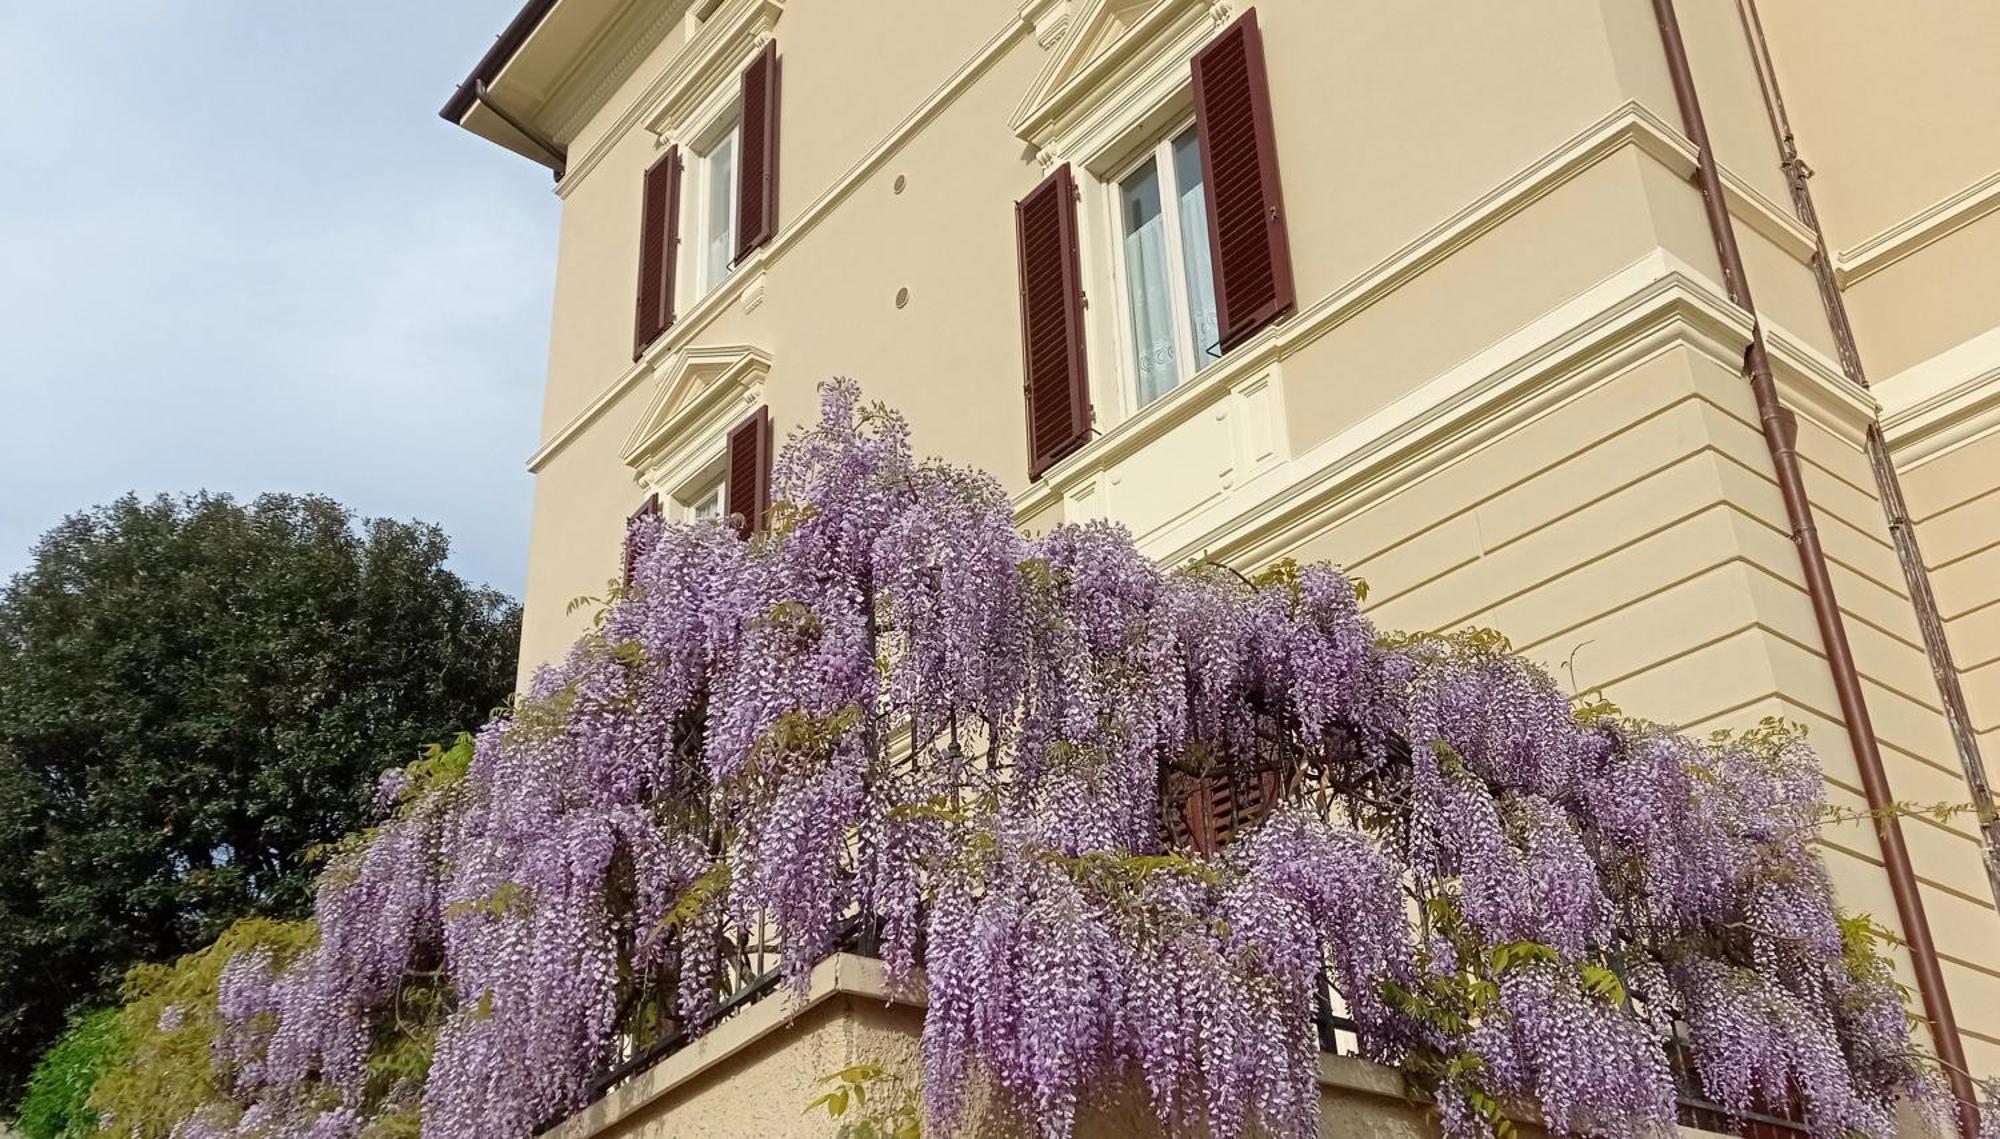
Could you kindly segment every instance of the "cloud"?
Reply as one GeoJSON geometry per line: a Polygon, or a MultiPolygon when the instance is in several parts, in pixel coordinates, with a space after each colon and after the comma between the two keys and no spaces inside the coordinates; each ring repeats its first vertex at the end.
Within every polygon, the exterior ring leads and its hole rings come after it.
{"type": "Polygon", "coordinates": [[[22,159],[0,187],[0,495],[0,574],[24,567],[33,538],[68,512],[134,490],[321,491],[364,513],[439,521],[451,535],[460,572],[518,593],[523,575],[530,482],[521,465],[534,443],[544,366],[557,207],[545,171],[450,128],[433,113],[452,84],[511,13],[513,0],[292,6],[223,1],[10,7],[0,13],[0,152],[22,159]]]}

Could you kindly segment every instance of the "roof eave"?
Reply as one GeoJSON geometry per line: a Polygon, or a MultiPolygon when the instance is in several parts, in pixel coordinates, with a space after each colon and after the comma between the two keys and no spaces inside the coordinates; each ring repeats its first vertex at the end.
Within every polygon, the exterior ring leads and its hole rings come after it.
{"type": "Polygon", "coordinates": [[[524,5],[503,30],[463,82],[458,85],[439,113],[441,118],[461,126],[466,115],[477,102],[476,93],[481,83],[490,87],[540,25],[559,0],[525,0],[524,5]]]}

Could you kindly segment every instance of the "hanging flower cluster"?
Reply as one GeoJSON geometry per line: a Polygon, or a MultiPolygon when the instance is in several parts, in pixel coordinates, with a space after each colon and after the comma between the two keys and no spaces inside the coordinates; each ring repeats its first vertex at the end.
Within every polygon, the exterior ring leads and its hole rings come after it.
{"type": "Polygon", "coordinates": [[[838,382],[823,389],[822,417],[778,458],[770,532],[742,542],[727,524],[635,522],[633,575],[586,638],[458,756],[386,786],[388,821],[338,859],[320,886],[317,944],[290,962],[247,952],[223,976],[215,1063],[228,1099],[188,1118],[179,1135],[354,1137],[387,1120],[420,1120],[425,1136],[521,1136],[580,1104],[635,1019],[699,1030],[745,929],[778,944],[794,981],[859,927],[901,981],[925,973],[924,1096],[933,1133],[954,1133],[975,1084],[1052,1139],[1067,1137],[1094,1087],[1142,1086],[1164,1129],[1303,1137],[1317,1129],[1315,1005],[1340,999],[1368,1056],[1403,1068],[1456,1136],[1482,1135],[1525,1112],[1559,1133],[1633,1133],[1674,1120],[1669,1043],[1685,1048],[1708,1095],[1734,1112],[1796,1104],[1813,1133],[1890,1135],[1898,1099],[1938,1104],[1935,1082],[1910,1060],[1903,1006],[1860,921],[1842,922],[1813,847],[1821,774],[1796,735],[1777,727],[1700,743],[1574,700],[1490,633],[1384,639],[1361,617],[1356,585],[1330,568],[1283,565],[1253,581],[1217,566],[1170,574],[1144,560],[1120,528],[1090,523],[1023,538],[997,481],[912,457],[903,423],[838,382]],[[390,1043],[417,1037],[429,1063],[394,1063],[390,1043]]]}

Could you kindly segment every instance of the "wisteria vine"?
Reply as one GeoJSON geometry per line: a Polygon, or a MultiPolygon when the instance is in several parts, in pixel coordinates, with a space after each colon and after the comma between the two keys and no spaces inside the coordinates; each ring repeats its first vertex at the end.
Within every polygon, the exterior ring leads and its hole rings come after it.
{"type": "Polygon", "coordinates": [[[1708,1095],[1735,1113],[1793,1103],[1816,1135],[1891,1135],[1899,1100],[1945,1111],[1936,1079],[1914,1058],[1902,1000],[1862,921],[1840,916],[1813,848],[1822,776],[1797,735],[1777,726],[1699,742],[1573,698],[1489,633],[1384,638],[1361,617],[1356,584],[1329,567],[1281,564],[1253,579],[1215,565],[1166,573],[1111,524],[1065,525],[1030,539],[992,477],[913,457],[903,422],[840,381],[824,387],[820,422],[794,436],[775,463],[770,531],[743,542],[728,523],[634,524],[630,584],[613,592],[592,632],[468,743],[384,782],[385,822],[339,855],[319,886],[316,942],[298,954],[240,951],[220,977],[216,1099],[175,1126],[177,1137],[523,1136],[582,1102],[632,1022],[703,1025],[730,960],[729,929],[773,934],[795,982],[860,926],[899,982],[925,974],[923,1105],[933,1134],[953,1134],[974,1090],[1062,1139],[1098,1085],[1142,1086],[1164,1129],[1307,1137],[1318,1124],[1316,1004],[1331,981],[1368,1057],[1402,1068],[1455,1136],[1489,1135],[1511,1115],[1539,1116],[1556,1133],[1629,1134],[1673,1122],[1676,1088],[1666,1045],[1683,1044],[1708,1095]]]}

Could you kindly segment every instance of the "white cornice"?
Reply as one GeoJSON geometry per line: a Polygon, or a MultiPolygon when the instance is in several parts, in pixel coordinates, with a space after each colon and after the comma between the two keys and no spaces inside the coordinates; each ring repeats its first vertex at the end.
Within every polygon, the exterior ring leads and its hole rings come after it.
{"type": "MultiPolygon", "coordinates": [[[[1816,251],[1817,245],[1812,230],[1798,219],[1789,207],[1780,206],[1727,166],[1718,167],[1723,182],[1724,194],[1731,215],[1776,245],[1794,259],[1808,265],[1816,251]]],[[[1630,104],[1641,112],[1646,121],[1639,144],[1685,179],[1692,181],[1698,164],[1697,153],[1692,143],[1679,131],[1639,104],[1630,104]]]]}
{"type": "Polygon", "coordinates": [[[553,88],[558,93],[545,104],[540,113],[550,123],[549,136],[567,145],[678,24],[682,23],[692,0],[664,0],[649,14],[647,3],[634,3],[619,17],[609,23],[569,72],[553,88]]]}
{"type": "Polygon", "coordinates": [[[1847,287],[1927,246],[2000,208],[2000,171],[1995,171],[1971,185],[1890,227],[1835,257],[1836,277],[1841,287],[1847,287]]]}
{"type": "Polygon", "coordinates": [[[1882,427],[1897,466],[1907,468],[1936,458],[1967,442],[2000,429],[2000,329],[1990,330],[1876,385],[1875,390],[1883,401],[1882,427]]]}
{"type": "MultiPolygon", "coordinates": [[[[1284,327],[1304,345],[1430,270],[1461,249],[1626,146],[1636,147],[1678,174],[1691,176],[1696,164],[1694,146],[1641,103],[1628,102],[1558,146],[1406,246],[1300,313],[1284,327]]],[[[1725,194],[1732,215],[1762,233],[1780,235],[1781,243],[1802,259],[1810,258],[1814,245],[1809,232],[1752,190],[1732,191],[1725,175],[1725,194]]]]}

